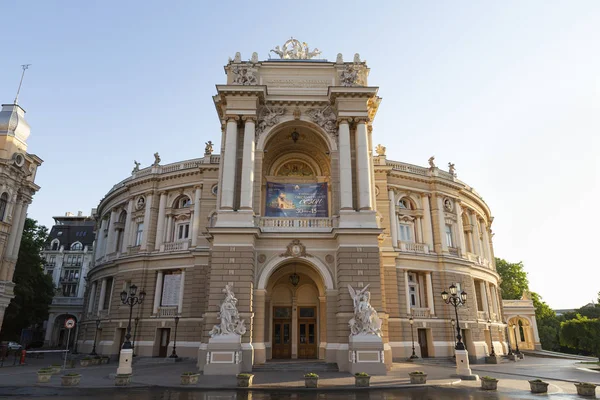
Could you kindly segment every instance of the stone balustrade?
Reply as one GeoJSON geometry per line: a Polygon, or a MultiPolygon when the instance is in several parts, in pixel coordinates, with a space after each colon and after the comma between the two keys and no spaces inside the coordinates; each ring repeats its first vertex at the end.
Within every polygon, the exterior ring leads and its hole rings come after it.
{"type": "Polygon", "coordinates": [[[161,245],[160,250],[161,252],[165,252],[178,251],[188,250],[190,245],[190,240],[185,240],[187,241],[178,241],[165,243],[161,245]]]}
{"type": "Polygon", "coordinates": [[[426,244],[410,242],[403,241],[399,241],[398,244],[398,248],[403,252],[412,252],[416,253],[429,254],[429,248],[426,244]]]}
{"type": "Polygon", "coordinates": [[[414,307],[416,308],[411,308],[411,311],[413,318],[430,318],[430,309],[428,308],[418,308],[414,307]]]}
{"type": "Polygon", "coordinates": [[[477,311],[477,319],[480,320],[487,321],[488,319],[488,313],[485,311],[477,311]]]}
{"type": "Polygon", "coordinates": [[[176,306],[163,306],[158,308],[157,318],[162,318],[175,317],[178,313],[178,307],[176,306]]]}
{"type": "Polygon", "coordinates": [[[52,305],[63,306],[83,306],[85,300],[81,297],[54,297],[52,300],[52,305]]]}
{"type": "Polygon", "coordinates": [[[289,231],[291,230],[296,231],[309,230],[315,232],[329,232],[335,227],[333,218],[286,218],[264,217],[259,217],[257,220],[257,226],[261,228],[261,231],[268,232],[289,231]]]}

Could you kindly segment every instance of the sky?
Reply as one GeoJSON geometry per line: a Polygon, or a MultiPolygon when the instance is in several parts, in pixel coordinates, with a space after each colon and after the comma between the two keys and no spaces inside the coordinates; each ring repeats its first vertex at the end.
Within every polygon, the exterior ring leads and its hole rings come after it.
{"type": "Polygon", "coordinates": [[[330,1],[274,2],[128,1],[0,1],[3,33],[3,51],[0,64],[0,102],[12,103],[19,80],[21,64],[30,64],[19,99],[32,129],[27,150],[45,160],[35,180],[42,187],[29,209],[29,216],[50,227],[53,215],[82,211],[87,215],[114,184],[129,176],[135,159],[147,167],[158,150],[164,164],[203,156],[205,141],[220,143],[220,124],[212,102],[216,84],[226,83],[223,66],[239,50],[246,61],[255,50],[261,60],[268,58],[268,51],[292,36],[322,50],[322,57],[334,61],[338,52],[348,61],[358,52],[370,67],[369,85],[378,87],[382,102],[374,123],[373,142],[386,145],[388,159],[425,166],[433,154],[439,167],[455,162],[458,178],[474,187],[492,209],[495,255],[513,262],[524,261],[531,287],[553,308],[576,308],[596,299],[600,286],[600,264],[594,252],[599,238],[600,116],[600,1],[521,1],[483,2],[449,1],[330,1]]]}

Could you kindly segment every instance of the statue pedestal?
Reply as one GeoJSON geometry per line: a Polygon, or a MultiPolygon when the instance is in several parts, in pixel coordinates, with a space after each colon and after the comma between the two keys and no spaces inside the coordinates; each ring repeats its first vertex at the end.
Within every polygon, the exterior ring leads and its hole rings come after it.
{"type": "Polygon", "coordinates": [[[478,375],[472,374],[472,372],[469,365],[469,361],[468,354],[467,350],[455,350],[456,362],[456,375],[452,375],[460,378],[464,380],[478,380],[478,375]]]}
{"type": "Polygon", "coordinates": [[[203,369],[205,375],[236,375],[242,372],[242,355],[241,336],[234,334],[217,335],[209,339],[206,355],[206,363],[203,369]]]}
{"type": "Polygon", "coordinates": [[[384,345],[381,337],[373,334],[360,334],[358,335],[350,336],[349,345],[349,351],[350,373],[353,375],[360,372],[364,372],[370,375],[387,375],[386,366],[384,362],[384,345]]]}

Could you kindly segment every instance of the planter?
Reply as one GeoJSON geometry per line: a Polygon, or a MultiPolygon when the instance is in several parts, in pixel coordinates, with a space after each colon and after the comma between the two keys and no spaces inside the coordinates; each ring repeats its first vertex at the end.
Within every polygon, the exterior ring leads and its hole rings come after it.
{"type": "Polygon", "coordinates": [[[110,359],[110,357],[106,356],[107,357],[103,357],[100,359],[100,363],[103,364],[108,364],[110,359]]]}
{"type": "Polygon", "coordinates": [[[547,390],[549,383],[544,382],[540,380],[533,380],[529,381],[530,385],[530,389],[532,393],[547,393],[547,390]]]}
{"type": "Polygon", "coordinates": [[[75,368],[75,360],[73,359],[69,359],[71,360],[67,360],[66,364],[66,368],[71,368],[69,369],[75,368]]]}
{"type": "Polygon", "coordinates": [[[305,387],[308,388],[317,388],[318,386],[318,377],[305,377],[305,387]]]}
{"type": "Polygon", "coordinates": [[[91,365],[99,365],[101,360],[101,358],[94,358],[89,361],[91,361],[91,365]]]}
{"type": "Polygon", "coordinates": [[[484,390],[497,390],[497,386],[498,380],[494,378],[490,378],[482,377],[481,380],[481,388],[484,390]]]}
{"type": "Polygon", "coordinates": [[[130,384],[131,380],[131,374],[117,374],[115,377],[115,386],[126,386],[130,384]]]}
{"type": "Polygon", "coordinates": [[[251,387],[253,382],[253,379],[254,375],[252,374],[238,374],[237,377],[237,387],[251,387]]]}
{"type": "Polygon", "coordinates": [[[41,369],[43,370],[38,370],[37,375],[37,382],[40,383],[46,383],[50,382],[50,380],[53,374],[51,369],[41,369]]]}
{"type": "Polygon", "coordinates": [[[589,383],[579,383],[575,384],[577,390],[577,394],[581,396],[595,396],[596,385],[589,383]]]}
{"type": "Polygon", "coordinates": [[[181,375],[181,384],[183,385],[187,385],[196,384],[198,381],[199,374],[195,373],[185,373],[181,375]]]}
{"type": "Polygon", "coordinates": [[[80,382],[81,378],[81,374],[69,374],[67,375],[63,375],[61,378],[61,385],[64,386],[78,386],[80,382]]]}
{"type": "Polygon", "coordinates": [[[53,374],[57,374],[61,372],[61,365],[55,364],[54,364],[50,367],[53,374]]]}
{"type": "Polygon", "coordinates": [[[361,376],[355,375],[355,386],[358,387],[369,387],[370,385],[370,376],[361,376]]]}
{"type": "Polygon", "coordinates": [[[423,373],[409,373],[410,381],[411,384],[425,384],[427,379],[427,374],[423,373]]]}
{"type": "Polygon", "coordinates": [[[80,364],[82,367],[86,367],[90,365],[91,364],[91,360],[89,359],[82,359],[80,360],[80,364]]]}

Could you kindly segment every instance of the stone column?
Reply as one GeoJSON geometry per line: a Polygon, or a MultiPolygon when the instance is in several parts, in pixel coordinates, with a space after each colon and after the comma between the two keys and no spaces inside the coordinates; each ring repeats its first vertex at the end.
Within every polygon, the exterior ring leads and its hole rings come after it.
{"type": "Polygon", "coordinates": [[[184,296],[185,280],[185,269],[181,269],[181,279],[179,295],[178,302],[178,314],[181,314],[183,310],[183,300],[184,296]]]}
{"type": "Polygon", "coordinates": [[[488,318],[491,318],[491,314],[492,310],[490,308],[488,300],[487,289],[487,283],[484,281],[480,281],[480,293],[482,297],[482,301],[483,311],[486,311],[488,315],[488,318]]]}
{"type": "Polygon", "coordinates": [[[479,224],[478,219],[476,213],[472,212],[470,216],[471,220],[471,223],[473,227],[473,243],[474,245],[473,250],[475,254],[480,256],[482,255],[480,246],[481,240],[480,242],[480,237],[479,224]]]}
{"type": "Polygon", "coordinates": [[[115,230],[114,226],[117,220],[117,212],[116,208],[111,210],[110,218],[108,226],[108,234],[106,240],[106,254],[110,254],[116,251],[115,236],[115,230]]]}
{"type": "Polygon", "coordinates": [[[255,154],[255,117],[243,117],[245,124],[243,150],[243,155],[241,175],[240,210],[245,210],[252,211],[253,197],[254,174],[255,154]]]}
{"type": "Polygon", "coordinates": [[[467,240],[470,245],[470,249],[471,253],[474,253],[474,244],[473,240],[472,225],[469,231],[467,231],[467,240]]]}
{"type": "Polygon", "coordinates": [[[160,250],[161,245],[164,243],[165,231],[164,233],[165,221],[166,206],[167,198],[167,193],[164,191],[160,192],[159,208],[158,215],[156,236],[155,243],[155,250],[160,250]]]}
{"type": "Polygon", "coordinates": [[[356,136],[356,158],[357,180],[358,194],[359,210],[373,210],[372,197],[372,184],[370,174],[369,160],[368,137],[366,122],[365,118],[357,119],[356,136]]]}
{"type": "Polygon", "coordinates": [[[168,215],[166,218],[167,222],[167,229],[165,233],[165,242],[169,243],[170,242],[174,241],[173,232],[173,219],[172,215],[168,215]]]}
{"type": "Polygon", "coordinates": [[[493,262],[491,254],[491,246],[489,238],[488,229],[488,227],[484,224],[486,223],[482,223],[482,227],[483,233],[482,231],[483,237],[483,243],[485,255],[484,257],[491,263],[493,262]]]}
{"type": "Polygon", "coordinates": [[[262,289],[255,289],[252,303],[254,315],[253,324],[253,345],[255,350],[254,353],[254,360],[256,364],[263,364],[266,362],[265,333],[265,312],[266,290],[262,289]]]}
{"type": "Polygon", "coordinates": [[[423,232],[424,240],[423,238],[424,243],[428,245],[430,251],[434,251],[434,243],[432,227],[432,221],[430,205],[429,199],[429,195],[423,194],[421,197],[423,212],[423,232]]]}
{"type": "Polygon", "coordinates": [[[405,289],[406,307],[406,311],[408,315],[411,315],[411,309],[410,298],[409,285],[408,270],[404,270],[404,283],[405,289]]]}
{"type": "Polygon", "coordinates": [[[13,252],[18,234],[18,230],[20,225],[22,214],[23,202],[20,200],[18,200],[14,208],[12,216],[11,227],[7,245],[6,250],[7,258],[15,258],[19,254],[14,255],[13,252]]]}
{"type": "Polygon", "coordinates": [[[390,204],[389,210],[390,214],[389,219],[390,217],[390,230],[392,241],[392,247],[398,247],[398,228],[397,224],[398,224],[396,213],[395,198],[393,189],[388,189],[388,193],[390,204]]]}
{"type": "Polygon", "coordinates": [[[103,278],[101,282],[101,288],[100,293],[98,310],[101,311],[103,310],[104,301],[106,294],[107,282],[107,278],[103,278]]]}
{"type": "Polygon", "coordinates": [[[104,231],[106,230],[107,220],[104,218],[102,218],[101,223],[99,230],[98,232],[97,230],[96,251],[96,255],[95,259],[98,260],[105,255],[105,244],[104,231]]]}
{"type": "Polygon", "coordinates": [[[462,209],[459,201],[455,201],[455,209],[457,217],[457,229],[458,231],[456,236],[458,237],[458,245],[460,248],[460,257],[466,257],[467,250],[465,242],[465,238],[462,217],[462,209]]]}
{"type": "Polygon", "coordinates": [[[414,222],[415,226],[415,242],[418,243],[423,243],[423,237],[421,227],[421,219],[420,217],[416,217],[414,222]]]}
{"type": "Polygon", "coordinates": [[[443,197],[439,193],[436,197],[437,206],[438,222],[439,230],[441,235],[440,239],[441,243],[441,248],[443,253],[448,253],[448,244],[446,240],[446,231],[445,214],[443,202],[443,197]]]}
{"type": "Polygon", "coordinates": [[[94,304],[96,299],[97,281],[94,281],[92,284],[91,290],[88,301],[87,313],[90,314],[93,312],[94,304]]]}
{"type": "Polygon", "coordinates": [[[133,206],[134,200],[130,199],[127,206],[127,215],[123,235],[123,239],[122,244],[121,253],[126,253],[129,246],[131,245],[130,240],[130,234],[132,218],[133,206]]]}
{"type": "Polygon", "coordinates": [[[236,159],[237,145],[237,129],[239,117],[229,116],[227,121],[225,147],[222,151],[223,155],[222,167],[223,171],[223,178],[219,189],[221,193],[221,203],[220,208],[224,210],[233,210],[235,194],[234,192],[235,188],[236,159]]]}
{"type": "Polygon", "coordinates": [[[153,310],[153,314],[157,314],[160,306],[160,302],[162,293],[163,274],[162,270],[157,272],[157,277],[155,286],[154,299],[153,310]]]}
{"type": "Polygon", "coordinates": [[[430,315],[433,316],[435,315],[434,298],[433,292],[432,277],[432,273],[427,271],[426,275],[427,295],[427,300],[428,306],[430,310],[430,315]]]}
{"type": "Polygon", "coordinates": [[[142,242],[140,246],[140,250],[146,250],[148,246],[149,231],[151,219],[151,212],[152,198],[153,196],[151,192],[146,195],[145,210],[143,224],[142,242]]]}
{"type": "Polygon", "coordinates": [[[338,133],[339,147],[339,159],[340,181],[340,204],[341,210],[353,210],[352,175],[351,156],[349,122],[345,119],[341,119],[339,123],[338,133]]]}
{"type": "Polygon", "coordinates": [[[194,187],[195,191],[194,200],[194,212],[192,226],[192,235],[191,244],[193,248],[197,246],[198,237],[200,230],[200,202],[201,198],[202,184],[194,187]]]}
{"type": "Polygon", "coordinates": [[[298,322],[297,301],[297,297],[293,294],[292,301],[292,330],[291,334],[292,346],[292,352],[291,359],[298,359],[298,322]]]}

